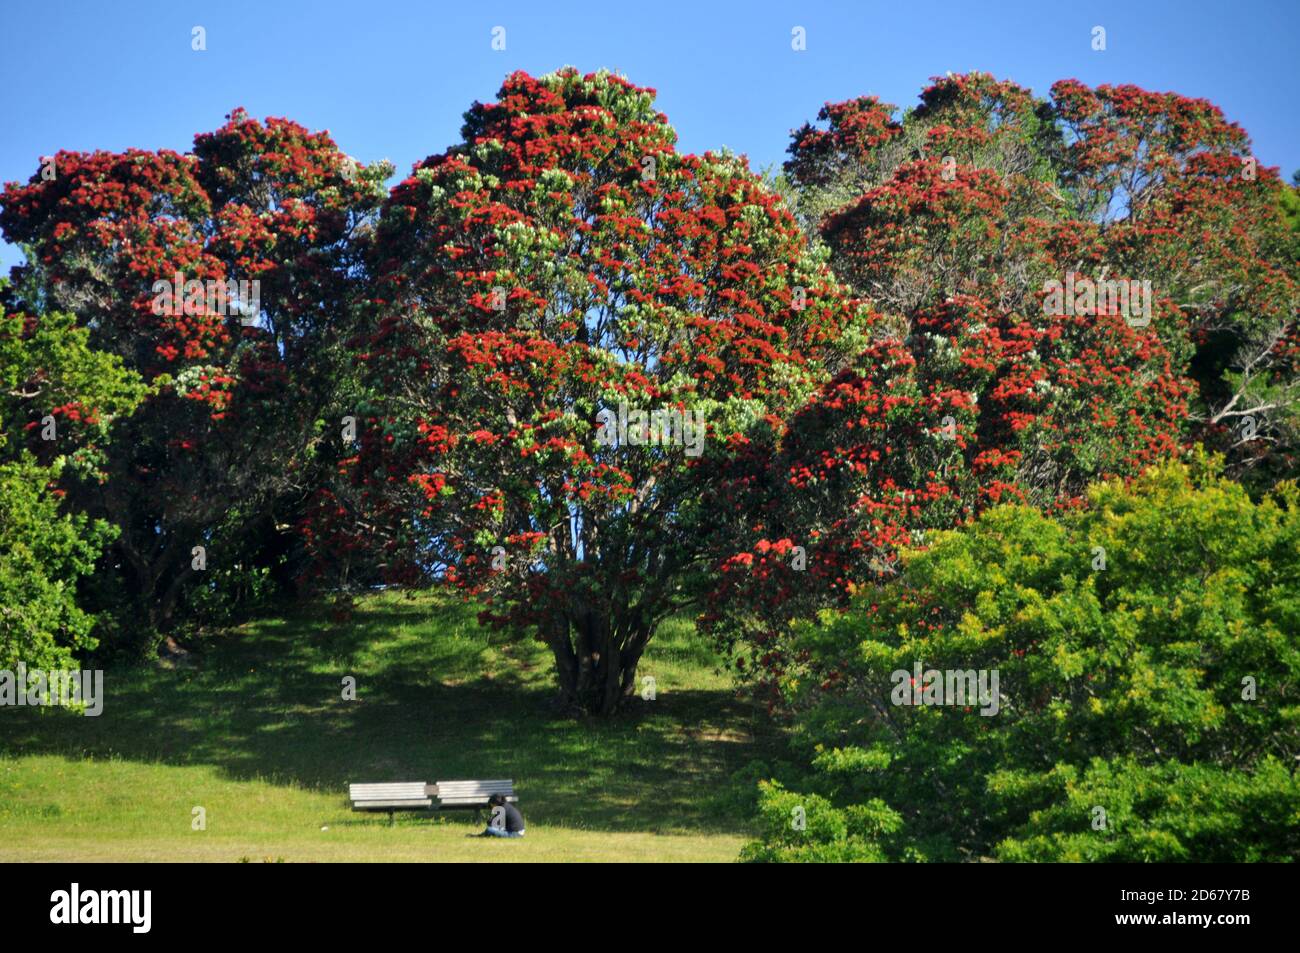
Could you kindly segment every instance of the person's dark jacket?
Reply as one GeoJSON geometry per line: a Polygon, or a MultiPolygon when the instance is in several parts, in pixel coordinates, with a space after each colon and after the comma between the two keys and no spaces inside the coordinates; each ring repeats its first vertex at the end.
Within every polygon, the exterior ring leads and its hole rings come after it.
{"type": "MultiPolygon", "coordinates": [[[[523,831],[525,827],[523,816],[516,806],[513,803],[507,802],[501,806],[503,812],[504,828],[507,832],[514,832],[523,831]]],[[[493,810],[493,824],[496,825],[497,813],[495,807],[493,810]]]]}

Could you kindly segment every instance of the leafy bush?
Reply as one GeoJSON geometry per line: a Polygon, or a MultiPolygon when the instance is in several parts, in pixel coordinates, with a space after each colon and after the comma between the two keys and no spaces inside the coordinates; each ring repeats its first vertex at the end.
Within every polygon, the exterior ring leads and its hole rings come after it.
{"type": "Polygon", "coordinates": [[[75,597],[77,578],[90,573],[101,549],[113,537],[113,528],[103,521],[90,521],[82,514],[60,514],[58,497],[49,485],[57,475],[57,469],[40,467],[29,458],[15,463],[0,463],[0,669],[14,670],[19,661],[36,670],[75,668],[75,654],[94,648],[94,617],[78,608],[75,597]]]}
{"type": "Polygon", "coordinates": [[[33,669],[72,668],[77,654],[95,648],[95,616],[77,603],[78,586],[91,574],[102,549],[116,537],[116,528],[69,505],[61,481],[72,475],[91,482],[99,478],[113,420],[129,416],[146,393],[142,381],[115,357],[91,346],[89,331],[77,327],[71,314],[33,309],[31,313],[11,309],[9,283],[0,280],[0,669],[13,670],[20,661],[33,669]]]}
{"type": "Polygon", "coordinates": [[[902,823],[901,816],[878,799],[839,810],[826,799],[815,794],[805,795],[785,790],[779,782],[760,782],[759,816],[763,829],[763,839],[746,845],[740,859],[753,862],[837,862],[842,861],[881,862],[889,859],[877,841],[880,836],[897,831],[902,823]]]}
{"type": "Polygon", "coordinates": [[[1294,776],[1300,738],[1300,490],[1289,482],[1259,503],[1202,460],[1158,466],[1129,486],[1117,481],[1092,488],[1089,508],[1056,519],[1023,505],[994,508],[960,531],[939,534],[930,550],[908,553],[898,581],[858,592],[850,611],[795,628],[790,655],[806,660],[788,672],[781,687],[799,712],[800,740],[813,754],[805,809],[845,811],[841,822],[818,821],[797,837],[772,825],[796,795],[764,792],[762,841],[745,849],[749,859],[805,859],[850,842],[850,812],[885,805],[903,818],[896,835],[882,826],[870,839],[891,858],[1045,860],[1290,860],[1300,853],[1300,794],[1294,776]],[[905,704],[917,664],[924,670],[988,671],[989,697],[944,704],[905,704]]]}

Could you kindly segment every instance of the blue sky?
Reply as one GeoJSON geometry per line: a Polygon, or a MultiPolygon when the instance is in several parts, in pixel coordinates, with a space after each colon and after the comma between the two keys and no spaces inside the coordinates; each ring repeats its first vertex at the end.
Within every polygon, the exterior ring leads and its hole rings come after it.
{"type": "MultiPolygon", "coordinates": [[[[1211,99],[1251,134],[1260,160],[1289,174],[1300,166],[1300,111],[1296,102],[1300,1],[1268,0],[1247,5],[1207,2],[948,2],[941,0],[746,2],[643,0],[422,3],[311,2],[49,2],[5,5],[0,36],[0,181],[25,180],[38,169],[40,155],[66,149],[188,148],[196,132],[211,130],[236,106],[330,130],[342,148],[363,162],[389,157],[403,176],[414,162],[453,143],[469,103],[492,98],[505,75],[517,68],[540,74],[568,64],[586,71],[609,67],[654,88],[686,151],[730,146],[759,167],[782,160],[790,129],[813,117],[823,102],[871,92],[899,105],[911,105],[931,75],[982,69],[1045,93],[1055,79],[1074,77],[1090,84],[1127,82],[1211,99]],[[806,29],[807,51],[795,53],[790,42],[794,25],[806,29]],[[506,51],[491,50],[492,27],[506,27],[506,51]],[[191,50],[191,29],[205,27],[207,51],[191,50]],[[1106,28],[1106,51],[1091,50],[1091,30],[1106,28]]],[[[20,259],[16,248],[0,246],[3,270],[20,259]]]]}

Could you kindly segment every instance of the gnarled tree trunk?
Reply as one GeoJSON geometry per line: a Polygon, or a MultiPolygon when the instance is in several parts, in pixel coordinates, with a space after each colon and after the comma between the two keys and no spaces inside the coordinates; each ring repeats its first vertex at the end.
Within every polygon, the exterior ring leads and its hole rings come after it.
{"type": "Polygon", "coordinates": [[[636,689],[636,671],[645,647],[653,633],[653,626],[642,611],[633,609],[622,612],[582,605],[554,616],[543,630],[543,636],[555,656],[560,705],[565,709],[600,715],[613,714],[636,689]]]}

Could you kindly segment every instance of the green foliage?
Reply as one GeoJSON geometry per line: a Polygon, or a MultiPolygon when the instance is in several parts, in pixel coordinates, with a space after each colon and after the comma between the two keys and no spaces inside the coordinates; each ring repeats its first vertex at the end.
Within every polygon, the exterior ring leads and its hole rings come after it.
{"type": "MultiPolygon", "coordinates": [[[[138,376],[124,369],[121,360],[89,347],[87,330],[76,328],[73,317],[58,312],[35,315],[8,313],[0,306],[0,668],[12,669],[21,661],[34,670],[71,667],[77,653],[93,648],[95,617],[78,606],[77,580],[92,573],[101,548],[117,534],[107,522],[66,510],[60,479],[74,474],[94,479],[113,418],[132,412],[147,390],[138,376]],[[55,439],[42,439],[47,427],[55,439]]],[[[9,290],[0,283],[0,295],[9,290]]]]}
{"type": "MultiPolygon", "coordinates": [[[[800,741],[815,754],[805,787],[842,811],[883,802],[904,817],[900,838],[881,842],[896,857],[956,860],[995,856],[1010,860],[1285,860],[1296,856],[1300,793],[1292,773],[1300,747],[1300,493],[1290,482],[1259,503],[1200,459],[1153,469],[1129,486],[1117,481],[1092,488],[1089,509],[1056,519],[1021,505],[995,508],[962,530],[938,534],[928,551],[909,553],[899,581],[858,593],[850,611],[795,630],[790,648],[808,661],[788,673],[782,688],[800,712],[800,741]],[[917,663],[924,669],[998,672],[996,712],[989,705],[900,704],[898,671],[910,677],[917,663]],[[1095,808],[1104,810],[1106,825],[1094,829],[1095,808]]],[[[790,836],[769,830],[750,856],[785,855],[790,836]]],[[[831,826],[822,840],[839,845],[840,829],[831,826]]],[[[769,794],[761,811],[766,818],[778,802],[769,794]]]]}
{"type": "Polygon", "coordinates": [[[33,669],[56,669],[74,667],[74,653],[95,647],[91,632],[95,619],[80,609],[75,600],[76,577],[90,573],[101,547],[112,538],[112,528],[102,521],[91,522],[84,516],[59,513],[59,499],[48,486],[57,473],[28,459],[14,463],[0,463],[0,669],[13,670],[19,661],[33,669]]]}
{"type": "Polygon", "coordinates": [[[902,817],[879,799],[838,809],[828,800],[815,794],[801,794],[785,790],[779,782],[761,782],[760,787],[759,817],[762,827],[762,839],[744,846],[740,859],[753,862],[882,862],[890,859],[878,842],[879,837],[896,832],[902,825],[902,817]]]}
{"type": "MultiPolygon", "coordinates": [[[[9,311],[0,304],[0,459],[14,459],[24,445],[37,450],[44,449],[24,435],[39,428],[41,419],[48,415],[55,418],[56,430],[65,432],[70,439],[53,442],[52,451],[66,456],[72,467],[87,473],[95,472],[101,447],[115,418],[131,413],[147,393],[147,388],[137,374],[125,369],[120,359],[90,346],[88,329],[77,327],[74,316],[59,311],[33,315],[9,311]]],[[[0,295],[8,291],[7,283],[0,281],[0,295]]]]}
{"type": "Polygon", "coordinates": [[[1051,802],[997,846],[997,856],[1010,861],[1250,862],[1294,860],[1300,853],[1300,802],[1290,767],[1270,755],[1249,772],[1203,764],[1183,764],[1175,761],[1149,766],[1122,757],[1095,760],[1082,770],[1065,765],[1040,776],[990,775],[989,787],[996,795],[1013,798],[1019,782],[1040,786],[1051,802]],[[1079,824],[1080,817],[1090,817],[1097,806],[1105,806],[1105,828],[1098,830],[1079,824]]]}

